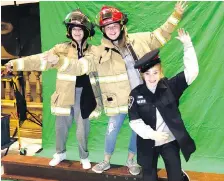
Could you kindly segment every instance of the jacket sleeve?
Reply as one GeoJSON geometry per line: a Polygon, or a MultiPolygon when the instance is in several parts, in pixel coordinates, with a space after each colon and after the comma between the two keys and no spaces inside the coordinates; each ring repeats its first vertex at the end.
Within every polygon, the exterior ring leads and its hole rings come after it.
{"type": "Polygon", "coordinates": [[[189,43],[184,44],[184,55],[183,59],[184,65],[184,71],[181,72],[175,76],[168,80],[169,84],[176,99],[179,99],[181,95],[182,95],[184,91],[196,78],[198,76],[199,70],[198,62],[195,50],[193,46],[192,42],[187,42],[189,43]]]}
{"type": "Polygon", "coordinates": [[[161,47],[169,41],[171,37],[171,35],[174,30],[178,24],[181,19],[182,15],[183,14],[180,14],[175,11],[169,16],[169,17],[165,23],[161,26],[152,32],[136,33],[136,35],[140,36],[142,40],[147,41],[148,46],[153,50],[161,47]]]}
{"type": "Polygon", "coordinates": [[[168,80],[168,83],[170,87],[172,92],[175,97],[176,100],[180,100],[179,99],[185,90],[188,86],[185,76],[184,71],[183,71],[179,73],[173,77],[168,80]]]}
{"type": "Polygon", "coordinates": [[[196,78],[198,76],[199,70],[198,62],[195,50],[193,45],[192,42],[188,42],[190,43],[184,44],[184,55],[183,59],[184,63],[184,72],[187,84],[190,85],[196,78]]]}
{"type": "Polygon", "coordinates": [[[57,51],[60,46],[61,45],[56,45],[56,46],[49,50],[39,54],[29,56],[16,59],[10,61],[11,65],[12,64],[14,72],[15,71],[43,71],[47,70],[51,68],[59,68],[65,64],[66,64],[66,59],[64,58],[59,58],[57,51]],[[47,55],[51,55],[46,57],[48,57],[48,59],[44,59],[44,55],[45,57],[47,55]],[[53,63],[56,61],[50,59],[57,59],[56,63],[53,63]]]}
{"type": "Polygon", "coordinates": [[[98,57],[99,51],[98,53],[99,49],[97,47],[93,46],[91,46],[83,58],[81,58],[82,61],[82,59],[87,62],[86,65],[87,66],[83,66],[81,67],[85,68],[86,75],[87,74],[89,74],[91,72],[96,72],[97,68],[96,65],[97,67],[97,63],[99,59],[99,55],[98,57]]]}
{"type": "Polygon", "coordinates": [[[129,97],[128,105],[129,123],[129,124],[133,131],[135,131],[138,135],[144,139],[151,139],[151,135],[153,135],[154,130],[148,125],[145,124],[138,113],[138,107],[137,105],[135,93],[132,91],[129,97]]]}
{"type": "Polygon", "coordinates": [[[85,56],[77,60],[73,60],[69,62],[72,62],[72,65],[67,68],[68,69],[71,71],[76,72],[76,75],[82,75],[86,74],[88,75],[92,72],[96,72],[97,68],[97,63],[95,62],[99,62],[99,58],[100,59],[98,55],[99,53],[99,48],[96,47],[96,46],[93,46],[89,47],[85,54],[85,56]]]}

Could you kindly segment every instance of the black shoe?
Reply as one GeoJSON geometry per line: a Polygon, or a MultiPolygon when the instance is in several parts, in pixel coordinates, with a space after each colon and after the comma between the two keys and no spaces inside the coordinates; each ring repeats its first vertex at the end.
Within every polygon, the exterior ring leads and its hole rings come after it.
{"type": "Polygon", "coordinates": [[[183,179],[181,180],[186,181],[190,181],[190,179],[187,173],[183,170],[182,169],[182,173],[183,179]]]}

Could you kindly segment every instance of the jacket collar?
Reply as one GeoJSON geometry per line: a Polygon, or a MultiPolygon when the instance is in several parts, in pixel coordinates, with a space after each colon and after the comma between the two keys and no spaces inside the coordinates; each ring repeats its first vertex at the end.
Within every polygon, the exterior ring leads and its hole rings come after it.
{"type": "Polygon", "coordinates": [[[115,48],[114,44],[109,40],[104,37],[103,37],[101,41],[102,45],[108,48],[115,48]]]}
{"type": "Polygon", "coordinates": [[[167,87],[165,83],[165,78],[163,78],[158,82],[157,87],[157,89],[167,89],[167,87]]]}
{"type": "MultiPolygon", "coordinates": [[[[86,39],[82,46],[82,52],[83,52],[88,48],[88,44],[86,39]]],[[[73,41],[71,43],[72,47],[76,49],[77,50],[78,50],[78,46],[77,42],[73,41]]]]}
{"type": "Polygon", "coordinates": [[[132,34],[127,34],[126,42],[132,45],[134,45],[135,41],[135,40],[132,36],[132,34]]]}
{"type": "Polygon", "coordinates": [[[71,43],[70,41],[70,44],[67,56],[69,57],[73,57],[74,59],[74,57],[79,59],[80,58],[84,56],[85,52],[88,48],[88,46],[87,41],[85,41],[82,47],[82,50],[79,50],[78,45],[76,42],[72,41],[71,43]]]}

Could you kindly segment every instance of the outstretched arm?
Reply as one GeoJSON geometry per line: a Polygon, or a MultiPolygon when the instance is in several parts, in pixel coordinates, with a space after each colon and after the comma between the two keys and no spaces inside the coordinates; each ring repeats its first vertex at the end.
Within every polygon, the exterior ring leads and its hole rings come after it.
{"type": "Polygon", "coordinates": [[[183,29],[179,29],[178,32],[178,36],[175,38],[181,41],[184,47],[184,55],[183,59],[184,63],[184,72],[187,84],[190,85],[196,78],[198,76],[199,70],[198,62],[195,50],[188,32],[184,32],[186,31],[183,29]]]}
{"type": "Polygon", "coordinates": [[[173,93],[177,100],[180,98],[186,88],[195,80],[198,75],[199,71],[199,68],[196,54],[190,37],[188,33],[183,30],[185,29],[179,29],[178,32],[178,37],[175,37],[183,43],[184,49],[184,55],[183,59],[184,65],[184,71],[181,72],[175,76],[168,80],[171,87],[173,93]]]}
{"type": "Polygon", "coordinates": [[[69,61],[72,62],[68,68],[64,70],[68,70],[76,73],[76,75],[80,75],[87,74],[87,75],[91,72],[96,72],[97,68],[96,66],[99,61],[99,55],[101,52],[99,48],[99,47],[91,45],[90,45],[88,49],[85,53],[84,57],[81,58],[77,60],[69,61]]]}
{"type": "Polygon", "coordinates": [[[59,67],[63,64],[62,60],[60,61],[58,56],[57,55],[57,49],[58,45],[56,45],[56,46],[48,51],[38,54],[20,58],[12,60],[9,61],[5,66],[6,66],[6,70],[7,72],[16,71],[43,71],[47,70],[51,68],[57,68],[57,66],[59,67]]]}
{"type": "Polygon", "coordinates": [[[174,11],[163,25],[154,31],[152,33],[150,37],[151,42],[153,49],[154,49],[158,48],[162,46],[170,40],[172,32],[173,32],[181,19],[185,9],[187,8],[186,2],[180,2],[182,1],[178,2],[177,2],[174,9],[175,9],[174,11]]]}
{"type": "Polygon", "coordinates": [[[187,8],[186,2],[177,2],[175,6],[174,11],[163,25],[158,28],[152,32],[136,33],[134,34],[138,36],[139,34],[139,38],[143,40],[143,41],[147,41],[147,43],[151,50],[156,49],[161,47],[169,41],[171,37],[172,32],[174,31],[179,22],[180,21],[185,9],[187,8]]]}

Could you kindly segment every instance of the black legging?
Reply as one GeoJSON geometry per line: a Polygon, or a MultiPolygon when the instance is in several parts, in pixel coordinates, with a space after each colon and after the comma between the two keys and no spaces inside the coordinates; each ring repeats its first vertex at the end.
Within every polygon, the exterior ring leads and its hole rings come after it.
{"type": "Polygon", "coordinates": [[[180,149],[178,144],[177,141],[173,141],[171,142],[160,146],[154,147],[153,158],[152,166],[152,170],[146,169],[143,168],[143,181],[158,181],[157,168],[157,164],[159,155],[161,155],[164,161],[167,173],[168,179],[168,181],[181,181],[182,179],[181,161],[180,158],[180,149]]]}

